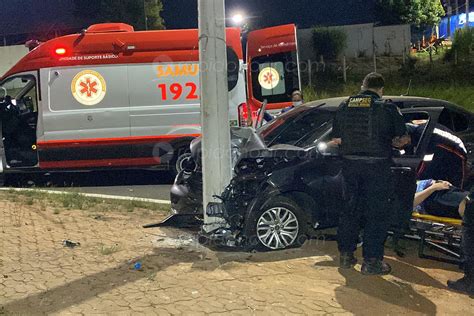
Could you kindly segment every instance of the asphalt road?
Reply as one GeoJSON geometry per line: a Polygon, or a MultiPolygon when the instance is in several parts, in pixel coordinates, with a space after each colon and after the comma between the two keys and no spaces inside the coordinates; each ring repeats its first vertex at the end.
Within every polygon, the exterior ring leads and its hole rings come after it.
{"type": "Polygon", "coordinates": [[[66,173],[62,174],[18,176],[8,179],[7,184],[13,187],[34,187],[51,190],[64,191],[73,191],[75,192],[134,197],[164,200],[169,200],[169,194],[173,179],[167,172],[157,171],[125,170],[127,171],[107,171],[80,173],[66,173]]]}

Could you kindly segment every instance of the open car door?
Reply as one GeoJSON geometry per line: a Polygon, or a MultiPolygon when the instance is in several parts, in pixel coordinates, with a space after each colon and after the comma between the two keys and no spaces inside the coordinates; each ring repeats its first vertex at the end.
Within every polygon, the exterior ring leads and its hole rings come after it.
{"type": "Polygon", "coordinates": [[[267,109],[281,109],[291,105],[291,95],[294,90],[301,89],[297,43],[296,25],[290,24],[250,32],[248,35],[247,48],[247,58],[248,70],[247,74],[248,96],[248,102],[254,114],[262,105],[265,99],[269,102],[267,109]]]}
{"type": "Polygon", "coordinates": [[[413,108],[401,110],[405,120],[408,123],[413,123],[425,125],[425,128],[420,129],[421,133],[419,136],[418,142],[410,144],[407,148],[399,153],[402,155],[395,155],[394,161],[398,166],[409,167],[413,170],[418,170],[424,161],[430,157],[427,149],[440,114],[443,109],[434,107],[432,108],[413,108]]]}

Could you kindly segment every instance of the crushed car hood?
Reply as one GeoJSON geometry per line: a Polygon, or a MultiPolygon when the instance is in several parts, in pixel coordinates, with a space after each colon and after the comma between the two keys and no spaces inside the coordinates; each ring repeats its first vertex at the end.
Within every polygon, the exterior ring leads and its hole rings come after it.
{"type": "MultiPolygon", "coordinates": [[[[290,145],[279,144],[268,148],[262,139],[254,129],[245,127],[232,127],[231,132],[232,164],[236,166],[240,160],[248,158],[260,158],[285,157],[290,158],[301,157],[305,155],[309,152],[308,149],[290,145]]],[[[200,137],[192,142],[190,146],[191,154],[193,159],[200,164],[202,155],[202,138],[200,137]]]]}

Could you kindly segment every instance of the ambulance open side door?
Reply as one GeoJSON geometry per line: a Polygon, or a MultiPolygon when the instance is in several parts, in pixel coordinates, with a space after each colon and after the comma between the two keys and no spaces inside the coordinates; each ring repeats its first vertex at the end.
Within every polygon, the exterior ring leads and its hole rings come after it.
{"type": "Polygon", "coordinates": [[[266,99],[268,102],[267,110],[273,110],[282,109],[292,105],[291,100],[291,95],[294,90],[301,89],[301,77],[300,75],[297,38],[297,30],[294,24],[273,27],[250,32],[248,35],[247,46],[247,69],[248,101],[252,110],[257,111],[266,99]]]}

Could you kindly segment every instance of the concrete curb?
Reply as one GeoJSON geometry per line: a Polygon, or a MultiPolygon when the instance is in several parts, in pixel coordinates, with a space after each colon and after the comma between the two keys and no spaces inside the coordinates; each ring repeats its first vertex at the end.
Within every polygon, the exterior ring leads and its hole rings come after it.
{"type": "Polygon", "coordinates": [[[141,198],[109,195],[95,194],[76,192],[56,191],[40,189],[22,188],[0,188],[0,191],[4,191],[27,192],[37,192],[41,193],[62,195],[69,194],[77,194],[85,197],[96,198],[111,200],[134,201],[149,203],[160,204],[170,205],[172,203],[167,200],[161,200],[141,198]]]}

